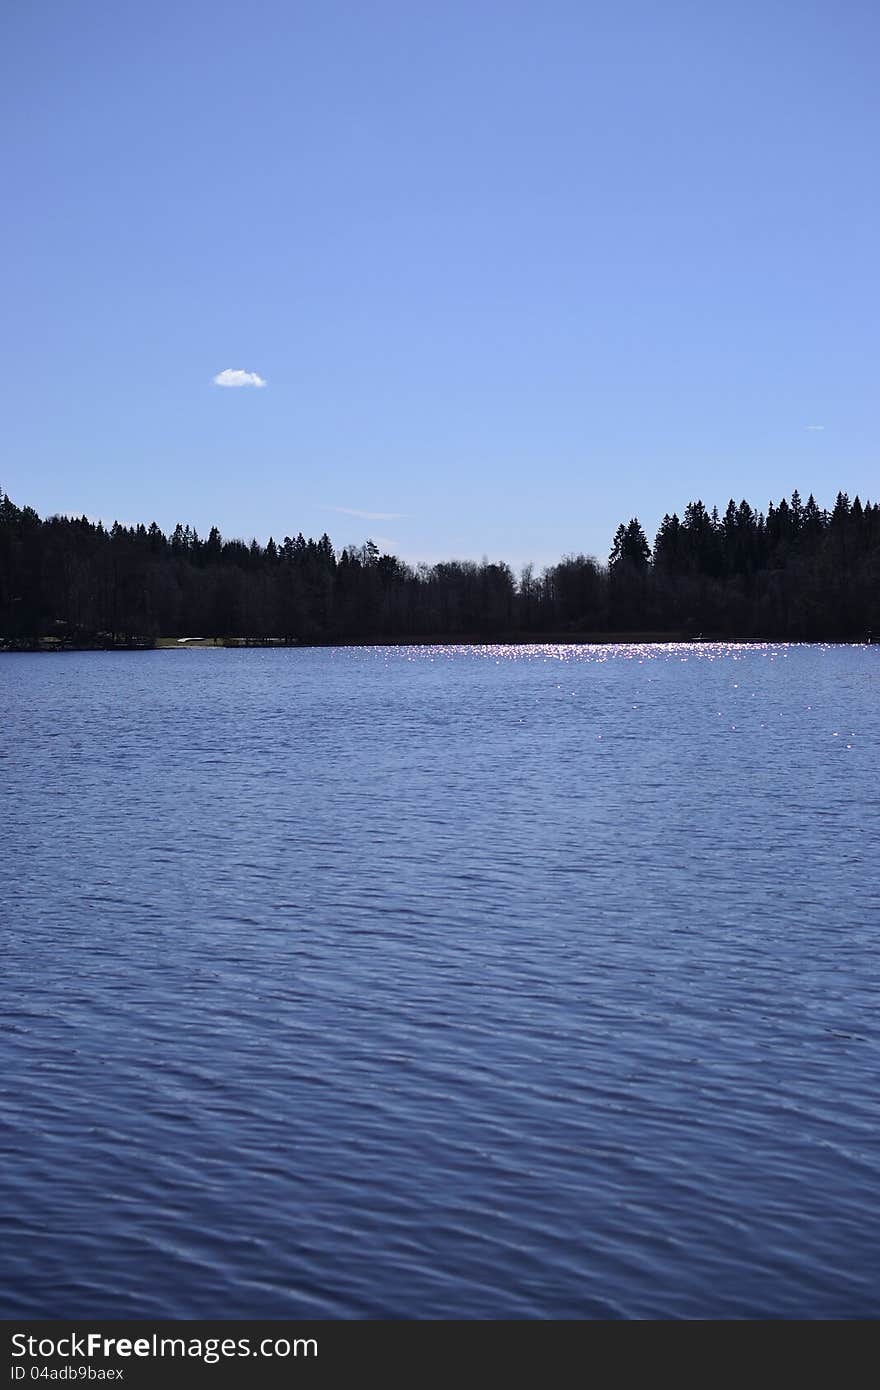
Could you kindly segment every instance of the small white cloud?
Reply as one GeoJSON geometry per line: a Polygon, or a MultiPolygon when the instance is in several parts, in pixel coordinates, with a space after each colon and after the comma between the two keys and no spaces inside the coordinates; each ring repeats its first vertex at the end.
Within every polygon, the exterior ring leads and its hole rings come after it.
{"type": "Polygon", "coordinates": [[[372,520],[392,520],[401,519],[407,516],[407,514],[394,512],[386,512],[372,511],[343,507],[330,506],[325,509],[342,514],[372,520]]]}
{"type": "Polygon", "coordinates": [[[264,387],[267,382],[257,374],[239,369],[225,369],[213,378],[213,384],[222,387],[264,387]]]}
{"type": "Polygon", "coordinates": [[[811,424],[806,426],[807,431],[819,432],[825,429],[824,425],[818,424],[811,424]]]}

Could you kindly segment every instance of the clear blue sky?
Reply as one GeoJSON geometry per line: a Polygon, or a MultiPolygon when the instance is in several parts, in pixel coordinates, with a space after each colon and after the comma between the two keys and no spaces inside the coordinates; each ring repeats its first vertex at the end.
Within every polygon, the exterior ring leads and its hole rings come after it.
{"type": "Polygon", "coordinates": [[[592,3],[587,0],[237,0],[47,0],[2,5],[0,28],[3,182],[0,484],[21,504],[129,521],[187,522],[242,537],[328,532],[338,545],[371,536],[410,560],[483,555],[542,566],[575,549],[606,556],[616,524],[637,513],[651,537],[664,510],[744,496],[762,506],[797,487],[829,505],[837,489],[880,496],[878,374],[880,217],[880,11],[873,2],[592,3]],[[256,373],[267,385],[224,388],[213,381],[224,370],[256,373]]]}

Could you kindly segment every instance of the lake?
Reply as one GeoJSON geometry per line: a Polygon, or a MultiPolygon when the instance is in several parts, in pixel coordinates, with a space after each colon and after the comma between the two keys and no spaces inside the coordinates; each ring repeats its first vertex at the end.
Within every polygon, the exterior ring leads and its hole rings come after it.
{"type": "Polygon", "coordinates": [[[699,644],[676,646],[424,647],[22,655],[1,657],[3,802],[0,1102],[4,1238],[0,1254],[4,1317],[808,1317],[880,1315],[880,647],[699,644]]]}

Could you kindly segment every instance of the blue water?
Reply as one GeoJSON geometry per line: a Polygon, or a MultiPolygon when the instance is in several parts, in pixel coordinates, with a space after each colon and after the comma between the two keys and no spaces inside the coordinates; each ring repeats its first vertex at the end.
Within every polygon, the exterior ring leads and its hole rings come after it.
{"type": "Polygon", "coordinates": [[[688,1317],[877,1315],[880,1311],[880,728],[880,648],[691,646],[185,651],[0,657],[2,828],[0,1087],[2,1218],[0,1313],[64,1317],[688,1317]]]}

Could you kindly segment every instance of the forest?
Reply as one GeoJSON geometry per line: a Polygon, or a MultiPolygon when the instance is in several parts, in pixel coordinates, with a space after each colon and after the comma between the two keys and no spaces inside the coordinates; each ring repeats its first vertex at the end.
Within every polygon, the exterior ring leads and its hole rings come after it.
{"type": "Polygon", "coordinates": [[[371,542],[337,552],[326,533],[317,540],[298,534],[262,544],[223,537],[215,526],[204,539],[182,523],[167,535],[156,524],[127,526],[58,515],[44,518],[0,492],[0,647],[6,650],[152,646],[159,638],[200,637],[222,641],[304,643],[455,640],[600,640],[614,638],[861,641],[880,628],[880,506],[839,492],[830,512],[796,492],[761,513],[744,500],[710,512],[701,500],[663,518],[652,545],[636,517],[617,527],[607,561],[574,553],[538,573],[529,565],[517,576],[505,561],[452,561],[412,566],[371,542]]]}

